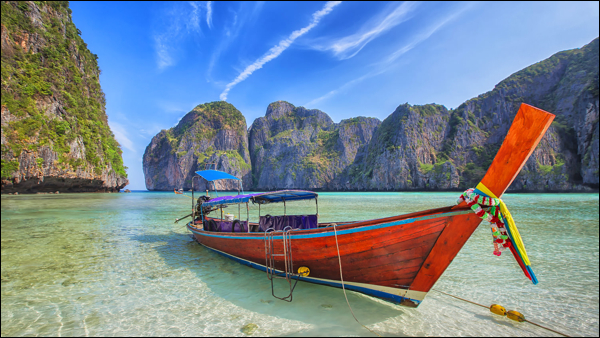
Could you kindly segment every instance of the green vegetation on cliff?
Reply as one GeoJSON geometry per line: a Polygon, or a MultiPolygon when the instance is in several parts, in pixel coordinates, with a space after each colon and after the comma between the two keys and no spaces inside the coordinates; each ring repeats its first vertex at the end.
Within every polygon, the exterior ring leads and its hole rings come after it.
{"type": "Polygon", "coordinates": [[[193,134],[195,139],[199,141],[213,138],[217,132],[223,129],[233,130],[241,134],[244,130],[245,126],[245,119],[241,113],[232,105],[224,101],[219,101],[202,104],[197,106],[182,119],[178,125],[167,130],[167,137],[174,152],[178,147],[183,137],[193,134]],[[198,122],[211,121],[210,124],[198,122]]]}
{"type": "MultiPolygon", "coordinates": [[[[190,189],[195,171],[204,169],[206,164],[215,164],[217,170],[222,170],[245,180],[251,169],[245,118],[233,105],[224,101],[219,101],[198,105],[183,117],[176,126],[167,130],[163,130],[154,137],[145,151],[143,158],[143,166],[146,177],[146,187],[150,190],[170,190],[174,188],[190,189]]],[[[237,183],[225,182],[226,189],[237,189],[237,183]]],[[[249,178],[247,183],[243,182],[245,188],[249,187],[249,178]]],[[[196,182],[202,186],[206,181],[196,182]]]]}
{"type": "MultiPolygon", "coordinates": [[[[4,128],[9,151],[16,160],[23,150],[35,151],[46,145],[59,154],[58,167],[74,169],[91,169],[98,175],[110,164],[118,176],[126,177],[126,168],[123,164],[120,147],[108,125],[105,110],[105,97],[99,85],[100,70],[97,62],[98,56],[90,52],[71,19],[71,12],[67,1],[49,2],[42,1],[30,2],[3,1],[1,5],[2,19],[2,36],[8,35],[7,44],[2,46],[1,105],[16,117],[4,128]],[[69,155],[75,141],[80,135],[85,149],[84,160],[69,155]],[[60,112],[53,116],[52,110],[60,112]]],[[[5,165],[2,161],[2,177],[16,167],[5,165]]]]}

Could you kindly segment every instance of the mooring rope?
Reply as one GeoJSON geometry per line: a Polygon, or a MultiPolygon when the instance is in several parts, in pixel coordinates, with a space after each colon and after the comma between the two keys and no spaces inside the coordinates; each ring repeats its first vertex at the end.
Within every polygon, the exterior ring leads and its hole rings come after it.
{"type": "MultiPolygon", "coordinates": [[[[444,292],[436,289],[432,289],[432,291],[435,291],[445,295],[459,300],[473,304],[484,308],[488,309],[490,308],[481,304],[458,297],[444,292]]],[[[550,328],[546,327],[523,318],[523,321],[533,325],[547,330],[552,332],[566,337],[571,337],[568,335],[550,328]]]]}
{"type": "Polygon", "coordinates": [[[339,251],[339,247],[337,237],[336,225],[335,223],[333,224],[334,230],[335,238],[340,271],[340,276],[343,292],[347,303],[352,315],[357,323],[372,333],[380,337],[382,337],[382,336],[368,328],[359,321],[355,315],[349,303],[346,292],[343,279],[342,267],[341,263],[341,259],[339,251]]]}

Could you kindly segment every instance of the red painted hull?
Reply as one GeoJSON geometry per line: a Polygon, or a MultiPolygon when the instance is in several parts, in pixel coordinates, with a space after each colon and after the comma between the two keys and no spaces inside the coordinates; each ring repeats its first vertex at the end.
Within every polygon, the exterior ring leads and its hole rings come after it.
{"type": "MultiPolygon", "coordinates": [[[[396,298],[383,296],[382,298],[416,307],[441,275],[482,220],[468,209],[456,210],[449,207],[382,219],[366,221],[336,226],[344,282],[358,285],[355,290],[367,293],[372,289],[397,296],[396,298]],[[436,261],[436,267],[432,267],[429,261],[436,261]]],[[[309,281],[320,282],[311,279],[326,280],[322,283],[336,286],[333,282],[340,281],[339,263],[333,227],[292,231],[291,242],[294,270],[304,265],[310,269],[309,281]]],[[[196,228],[189,224],[188,228],[192,231],[197,241],[203,245],[238,260],[255,263],[251,266],[266,266],[264,233],[228,233],[203,231],[200,225],[196,228]]],[[[275,269],[284,270],[284,257],[275,257],[275,269]]],[[[275,239],[275,252],[283,253],[283,241],[275,239]]]]}

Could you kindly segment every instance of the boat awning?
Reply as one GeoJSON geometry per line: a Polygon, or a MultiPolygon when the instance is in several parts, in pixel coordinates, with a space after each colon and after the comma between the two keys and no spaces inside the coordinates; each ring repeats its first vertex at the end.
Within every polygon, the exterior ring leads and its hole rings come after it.
{"type": "Polygon", "coordinates": [[[251,202],[261,204],[276,203],[286,201],[308,200],[317,198],[318,194],[312,191],[296,190],[280,190],[282,191],[277,191],[262,193],[258,193],[242,195],[238,195],[218,197],[203,203],[202,206],[215,206],[229,204],[235,204],[251,202]]]}
{"type": "Polygon", "coordinates": [[[297,190],[283,190],[279,191],[276,191],[259,194],[253,197],[253,201],[260,204],[273,203],[286,201],[305,200],[314,199],[318,197],[317,193],[311,191],[297,190]]]}
{"type": "Polygon", "coordinates": [[[210,182],[212,181],[224,179],[239,180],[241,180],[240,179],[234,176],[224,172],[216,170],[205,170],[201,171],[196,171],[195,173],[210,182]]]}

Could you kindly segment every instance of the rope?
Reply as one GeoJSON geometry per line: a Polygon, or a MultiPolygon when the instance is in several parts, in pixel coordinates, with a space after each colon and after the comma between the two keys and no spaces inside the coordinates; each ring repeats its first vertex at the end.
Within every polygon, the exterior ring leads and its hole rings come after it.
{"type": "MultiPolygon", "coordinates": [[[[432,291],[435,291],[453,298],[473,304],[481,307],[489,309],[489,307],[458,297],[444,292],[436,289],[432,289],[432,291]]],[[[530,321],[526,319],[524,319],[524,321],[535,326],[545,329],[552,332],[566,337],[570,337],[570,336],[561,332],[552,329],[541,325],[530,321]]]]}
{"type": "Polygon", "coordinates": [[[456,296],[450,294],[434,289],[432,289],[432,290],[443,294],[460,300],[463,301],[479,306],[484,308],[489,309],[489,307],[473,302],[456,296]]]}
{"type": "Polygon", "coordinates": [[[334,223],[333,225],[335,237],[337,252],[340,270],[340,277],[343,290],[345,298],[351,313],[357,323],[372,333],[380,337],[383,337],[370,329],[361,323],[356,317],[349,303],[346,292],[343,279],[341,260],[339,249],[338,241],[337,237],[336,224],[334,223]]]}

